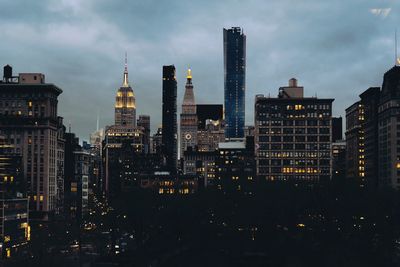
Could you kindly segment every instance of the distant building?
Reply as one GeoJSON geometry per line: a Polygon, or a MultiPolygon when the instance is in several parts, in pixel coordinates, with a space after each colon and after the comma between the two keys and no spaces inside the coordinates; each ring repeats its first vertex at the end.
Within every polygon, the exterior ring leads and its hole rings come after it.
{"type": "Polygon", "coordinates": [[[205,128],[198,131],[197,136],[197,150],[206,152],[209,151],[214,151],[218,148],[218,144],[225,141],[224,122],[223,120],[208,120],[207,119],[205,128]]]}
{"type": "Polygon", "coordinates": [[[183,160],[184,158],[184,164],[183,171],[185,175],[195,175],[202,178],[204,182],[204,187],[207,187],[209,185],[214,185],[215,180],[216,168],[216,151],[199,151],[190,149],[186,151],[185,150],[183,160]]]}
{"type": "Polygon", "coordinates": [[[220,143],[216,152],[216,158],[215,169],[216,171],[214,184],[216,185],[218,189],[226,193],[227,192],[239,191],[245,194],[252,194],[253,186],[257,180],[256,178],[254,152],[254,142],[250,142],[251,138],[220,143]]]}
{"type": "Polygon", "coordinates": [[[396,65],[389,70],[384,75],[383,82],[379,100],[378,111],[378,159],[379,165],[378,169],[379,185],[384,187],[386,186],[391,187],[396,189],[400,189],[400,125],[400,116],[400,66],[396,65]]]}
{"type": "Polygon", "coordinates": [[[168,66],[163,66],[162,99],[162,149],[162,153],[165,158],[166,169],[172,173],[175,173],[177,169],[177,138],[178,140],[177,131],[177,85],[175,69],[176,68],[172,65],[168,66]]]}
{"type": "Polygon", "coordinates": [[[338,140],[334,142],[333,141],[331,150],[332,152],[332,180],[337,181],[343,181],[346,177],[346,141],[342,140],[338,140]]]}
{"type": "Polygon", "coordinates": [[[332,111],[332,105],[333,99],[321,99],[314,97],[304,97],[304,88],[297,86],[297,80],[293,78],[289,82],[289,87],[280,87],[278,98],[272,98],[261,95],[257,95],[255,101],[255,142],[257,169],[257,174],[261,180],[281,180],[317,182],[330,179],[332,167],[331,165],[332,111]]]}
{"type": "Polygon", "coordinates": [[[332,142],[339,141],[339,140],[343,140],[342,117],[333,117],[332,120],[332,142]]]}
{"type": "Polygon", "coordinates": [[[223,121],[223,105],[221,104],[198,104],[196,105],[198,128],[198,130],[205,130],[207,125],[207,121],[209,120],[221,122],[223,121]]]}
{"type": "Polygon", "coordinates": [[[234,27],[230,29],[223,29],[224,59],[224,97],[225,119],[226,123],[225,134],[226,138],[240,138],[244,137],[245,111],[245,91],[246,61],[246,37],[240,27],[234,27]]]}
{"type": "Polygon", "coordinates": [[[22,156],[22,160],[23,172],[26,177],[30,211],[32,212],[30,218],[47,220],[57,209],[59,201],[58,192],[61,192],[57,188],[59,180],[59,174],[63,172],[57,168],[62,168],[62,165],[58,164],[62,155],[62,142],[58,133],[60,126],[57,111],[58,97],[63,91],[59,88],[52,84],[45,83],[45,78],[43,74],[37,73],[21,73],[17,76],[13,77],[11,67],[6,65],[4,79],[0,83],[0,134],[4,135],[8,143],[14,145],[14,152],[22,156]]]}
{"type": "Polygon", "coordinates": [[[378,135],[378,107],[380,99],[380,87],[371,87],[361,94],[360,93],[361,102],[364,107],[364,121],[363,125],[364,137],[364,150],[365,162],[364,160],[365,168],[365,179],[367,184],[375,188],[378,186],[379,164],[378,157],[379,151],[378,146],[379,142],[378,135]]]}
{"type": "Polygon", "coordinates": [[[151,153],[156,154],[162,155],[162,128],[158,128],[156,133],[152,136],[150,145],[151,147],[151,153]]]}
{"type": "Polygon", "coordinates": [[[197,192],[202,186],[203,182],[197,176],[189,175],[182,175],[172,174],[168,172],[155,172],[152,174],[146,174],[141,176],[141,188],[151,190],[157,194],[166,196],[171,195],[184,195],[193,194],[197,192]]]}
{"type": "Polygon", "coordinates": [[[150,130],[151,132],[150,125],[150,116],[148,115],[139,115],[138,121],[137,122],[137,126],[142,128],[144,136],[143,142],[144,148],[144,153],[146,154],[150,153],[150,130]]]}
{"type": "Polygon", "coordinates": [[[20,155],[15,154],[14,151],[13,145],[8,143],[4,136],[0,136],[0,203],[1,207],[0,220],[0,260],[6,258],[17,257],[20,250],[21,246],[26,245],[30,238],[30,228],[28,218],[28,201],[26,191],[26,184],[24,180],[23,170],[23,161],[20,155]]]}
{"type": "Polygon", "coordinates": [[[116,98],[115,109],[115,125],[125,125],[136,126],[136,101],[134,93],[129,83],[128,78],[127,60],[125,57],[125,66],[123,82],[122,86],[118,89],[116,98]]]}
{"type": "Polygon", "coordinates": [[[196,109],[195,100],[193,89],[191,69],[189,69],[187,75],[187,80],[185,88],[185,92],[182,105],[182,112],[180,115],[180,157],[183,158],[184,156],[184,152],[190,148],[195,149],[197,145],[197,132],[198,128],[197,121],[196,109]]]}
{"type": "Polygon", "coordinates": [[[364,119],[364,106],[362,102],[358,101],[346,109],[346,147],[347,151],[346,160],[346,177],[355,179],[359,180],[360,184],[364,186],[366,181],[365,180],[365,135],[363,127],[364,119]]]}

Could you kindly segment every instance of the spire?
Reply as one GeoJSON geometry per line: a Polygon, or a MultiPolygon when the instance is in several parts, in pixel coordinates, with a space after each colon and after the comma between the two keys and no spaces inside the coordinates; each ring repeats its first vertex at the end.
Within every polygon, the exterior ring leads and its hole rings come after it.
{"type": "Polygon", "coordinates": [[[192,69],[188,68],[187,73],[187,79],[192,79],[191,70],[192,69]]]}
{"type": "Polygon", "coordinates": [[[128,74],[127,59],[127,52],[125,52],[125,64],[124,75],[124,79],[122,87],[129,87],[128,74]]]}

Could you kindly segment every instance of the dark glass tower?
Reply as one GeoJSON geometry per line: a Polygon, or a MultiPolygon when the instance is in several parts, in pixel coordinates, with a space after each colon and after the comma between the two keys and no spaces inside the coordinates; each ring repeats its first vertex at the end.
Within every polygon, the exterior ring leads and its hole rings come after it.
{"type": "Polygon", "coordinates": [[[163,154],[165,158],[165,168],[175,174],[177,166],[177,83],[175,73],[175,67],[172,65],[169,66],[163,66],[163,84],[162,88],[163,92],[162,115],[162,144],[163,154]]]}
{"type": "Polygon", "coordinates": [[[237,27],[223,30],[224,46],[224,93],[225,115],[225,120],[226,124],[225,133],[225,138],[240,138],[244,137],[245,109],[245,80],[246,58],[246,37],[241,28],[237,27]]]}

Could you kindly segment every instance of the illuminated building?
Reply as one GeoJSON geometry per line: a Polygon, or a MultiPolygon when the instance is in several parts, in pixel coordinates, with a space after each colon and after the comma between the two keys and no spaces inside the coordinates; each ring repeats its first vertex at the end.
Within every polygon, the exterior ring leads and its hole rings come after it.
{"type": "Polygon", "coordinates": [[[134,170],[135,169],[132,165],[133,157],[137,154],[144,154],[143,137],[143,131],[139,128],[128,125],[114,125],[106,127],[104,144],[103,148],[104,168],[104,183],[103,187],[106,194],[110,199],[116,196],[121,192],[122,184],[128,181],[136,181],[134,170]]]}
{"type": "Polygon", "coordinates": [[[277,180],[306,181],[313,182],[329,180],[331,176],[331,131],[332,105],[333,99],[321,99],[314,97],[304,97],[304,88],[297,86],[297,80],[293,78],[289,80],[289,86],[280,88],[278,97],[274,98],[257,95],[255,101],[255,142],[257,174],[261,180],[277,180]]]}
{"type": "Polygon", "coordinates": [[[183,158],[184,152],[190,148],[195,149],[197,142],[197,128],[198,130],[196,111],[195,99],[193,89],[191,69],[188,69],[187,75],[187,79],[183,101],[182,108],[182,112],[180,115],[180,157],[183,158]]]}
{"type": "Polygon", "coordinates": [[[144,147],[144,153],[146,154],[150,153],[150,116],[148,115],[139,115],[139,117],[137,121],[137,126],[142,128],[144,135],[143,143],[144,147]]]}
{"type": "Polygon", "coordinates": [[[245,109],[245,85],[246,63],[246,37],[240,27],[234,27],[230,29],[223,29],[224,59],[224,97],[225,119],[226,124],[225,133],[226,138],[240,138],[244,137],[245,109]]]}
{"type": "Polygon", "coordinates": [[[358,179],[360,183],[363,187],[365,184],[365,137],[363,125],[364,121],[364,105],[359,101],[358,101],[346,109],[346,146],[348,152],[346,158],[346,177],[351,178],[358,179]]]}
{"type": "Polygon", "coordinates": [[[338,181],[338,180],[342,181],[345,179],[346,175],[346,141],[342,140],[337,140],[332,143],[332,149],[331,147],[332,155],[332,180],[334,180],[338,181]]]}
{"type": "Polygon", "coordinates": [[[378,108],[380,96],[380,87],[371,87],[359,95],[361,99],[360,100],[364,107],[364,119],[362,127],[364,131],[364,153],[365,159],[364,163],[365,167],[365,179],[367,184],[375,188],[378,186],[379,165],[378,158],[378,146],[379,142],[378,137],[378,108]]]}
{"type": "Polygon", "coordinates": [[[13,257],[18,255],[18,250],[30,240],[30,228],[28,218],[28,201],[26,191],[26,186],[22,171],[22,159],[20,155],[15,154],[13,145],[9,144],[10,140],[0,136],[0,220],[0,262],[1,259],[13,257]]]}
{"type": "Polygon", "coordinates": [[[149,189],[157,194],[166,196],[171,195],[184,195],[193,194],[197,192],[202,185],[202,181],[197,176],[189,175],[182,175],[170,174],[170,172],[158,172],[159,171],[150,174],[141,175],[140,184],[141,188],[145,189],[149,189]]]}
{"type": "Polygon", "coordinates": [[[219,104],[197,104],[196,107],[196,112],[198,124],[198,130],[205,130],[207,125],[207,120],[217,121],[222,124],[223,118],[223,105],[219,104]]]}
{"type": "Polygon", "coordinates": [[[185,175],[195,175],[203,178],[204,182],[204,186],[212,185],[214,184],[216,169],[215,163],[216,155],[216,151],[198,151],[191,149],[184,151],[184,155],[183,159],[184,159],[183,171],[185,175]]]}
{"type": "Polygon", "coordinates": [[[226,192],[239,191],[245,194],[251,193],[251,187],[256,181],[254,153],[254,142],[249,138],[244,139],[237,139],[234,141],[220,143],[216,152],[215,167],[216,173],[214,183],[220,191],[226,192]]]}
{"type": "Polygon", "coordinates": [[[165,158],[165,168],[172,173],[175,173],[177,168],[177,138],[178,140],[177,131],[177,85],[175,68],[172,64],[168,66],[163,66],[162,96],[162,153],[165,158]]]}
{"type": "Polygon", "coordinates": [[[208,119],[205,124],[205,128],[198,131],[197,135],[198,137],[198,143],[197,145],[198,151],[203,151],[205,152],[210,151],[214,151],[218,148],[218,144],[225,141],[224,125],[224,121],[222,120],[212,120],[208,119]]]}
{"type": "Polygon", "coordinates": [[[61,89],[52,84],[45,83],[45,78],[44,74],[36,73],[20,73],[17,77],[12,76],[12,68],[6,65],[4,78],[0,85],[0,133],[6,137],[9,143],[14,145],[14,152],[22,156],[23,172],[26,176],[30,211],[32,212],[31,218],[43,219],[46,220],[50,214],[56,211],[58,202],[57,175],[60,173],[58,169],[63,167],[57,163],[62,147],[59,143],[60,142],[58,132],[60,126],[57,113],[58,96],[62,93],[61,89]]]}
{"type": "Polygon", "coordinates": [[[125,66],[123,82],[122,86],[118,89],[116,98],[115,107],[115,125],[129,125],[136,126],[136,102],[134,93],[129,83],[128,79],[127,58],[125,58],[125,66]]]}
{"type": "Polygon", "coordinates": [[[151,144],[151,153],[156,154],[162,155],[162,128],[158,128],[156,133],[152,136],[150,146],[151,144]]]}

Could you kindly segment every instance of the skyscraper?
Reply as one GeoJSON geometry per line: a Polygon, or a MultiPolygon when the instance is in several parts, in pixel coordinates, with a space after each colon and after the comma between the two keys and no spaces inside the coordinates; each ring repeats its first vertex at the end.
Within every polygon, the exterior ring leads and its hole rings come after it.
{"type": "Polygon", "coordinates": [[[185,88],[185,92],[182,107],[182,112],[180,116],[180,157],[183,158],[184,153],[190,146],[193,150],[197,144],[197,121],[195,99],[193,89],[191,70],[188,68],[187,76],[187,80],[185,88]]]}
{"type": "Polygon", "coordinates": [[[241,28],[237,27],[223,30],[224,54],[224,93],[225,115],[225,120],[226,124],[225,133],[225,138],[240,138],[244,137],[245,111],[245,83],[246,61],[246,37],[241,28]]]}
{"type": "Polygon", "coordinates": [[[136,126],[136,109],[135,96],[133,91],[129,83],[128,78],[127,59],[125,56],[125,66],[123,82],[122,86],[119,89],[117,93],[115,107],[115,125],[129,125],[136,126]]]}
{"type": "Polygon", "coordinates": [[[174,173],[176,171],[177,163],[177,82],[175,72],[175,68],[173,64],[168,66],[163,66],[163,79],[162,88],[163,92],[162,101],[162,146],[163,154],[165,158],[165,164],[166,169],[174,173]]]}

